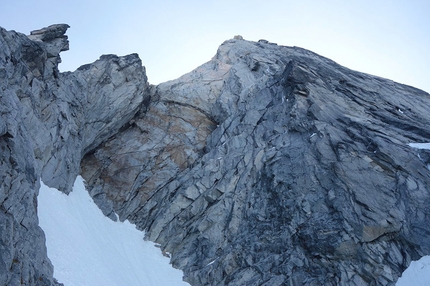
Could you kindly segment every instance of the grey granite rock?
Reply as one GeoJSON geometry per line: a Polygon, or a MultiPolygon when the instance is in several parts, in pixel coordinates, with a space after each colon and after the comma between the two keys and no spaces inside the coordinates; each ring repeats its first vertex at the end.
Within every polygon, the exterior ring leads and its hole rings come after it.
{"type": "Polygon", "coordinates": [[[65,34],[68,25],[54,25],[31,33],[28,37],[22,34],[0,28],[0,182],[0,285],[60,285],[53,277],[53,268],[46,254],[45,239],[43,232],[38,225],[37,210],[37,196],[41,179],[48,185],[68,193],[79,171],[81,158],[102,142],[115,133],[130,120],[149,97],[148,88],[145,72],[137,55],[118,57],[113,55],[103,56],[95,63],[82,67],[75,72],[62,74],[58,73],[59,53],[69,48],[65,34]]]}
{"type": "Polygon", "coordinates": [[[409,148],[408,142],[426,142],[430,141],[429,116],[430,95],[422,91],[381,78],[349,70],[328,59],[301,48],[278,46],[267,41],[249,42],[238,38],[224,42],[212,60],[179,79],[152,87],[152,98],[149,107],[142,110],[129,125],[85,157],[80,166],[91,191],[109,202],[104,204],[105,213],[117,212],[121,220],[128,219],[147,232],[147,239],[160,243],[163,251],[171,253],[173,265],[185,271],[185,280],[194,285],[392,285],[411,261],[429,253],[429,187],[428,151],[409,148]]]}

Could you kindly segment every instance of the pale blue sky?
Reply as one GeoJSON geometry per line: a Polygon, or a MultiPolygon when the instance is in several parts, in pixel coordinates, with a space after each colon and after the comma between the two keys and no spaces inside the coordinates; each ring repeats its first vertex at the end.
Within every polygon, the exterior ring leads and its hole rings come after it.
{"type": "Polygon", "coordinates": [[[352,69],[388,78],[423,89],[430,93],[430,0],[327,0],[323,1],[297,0],[292,1],[286,0],[245,1],[239,0],[182,0],[171,1],[124,0],[96,0],[0,0],[0,26],[27,34],[31,31],[56,23],[68,23],[71,27],[68,32],[70,43],[70,50],[61,54],[63,61],[59,70],[74,70],[81,65],[94,61],[102,54],[111,53],[122,55],[137,52],[146,67],[150,83],[155,84],[176,78],[211,59],[222,42],[236,35],[241,35],[248,40],[266,39],[281,45],[298,46],[314,51],[352,69]]]}

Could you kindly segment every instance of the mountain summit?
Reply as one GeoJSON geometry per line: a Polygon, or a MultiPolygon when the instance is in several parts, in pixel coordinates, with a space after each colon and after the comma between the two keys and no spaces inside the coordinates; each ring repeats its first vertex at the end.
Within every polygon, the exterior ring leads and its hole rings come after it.
{"type": "Polygon", "coordinates": [[[38,226],[36,197],[40,178],[48,185],[68,193],[77,175],[81,174],[86,180],[90,194],[103,212],[112,219],[129,220],[146,232],[147,239],[159,243],[163,252],[170,253],[172,265],[184,271],[184,280],[193,285],[393,285],[410,262],[430,253],[430,192],[430,152],[410,144],[430,142],[429,113],[430,95],[423,91],[382,78],[350,70],[303,48],[278,46],[265,40],[253,42],[236,37],[223,43],[213,59],[178,79],[154,86],[149,84],[139,58],[136,54],[123,57],[108,55],[71,73],[58,73],[59,53],[68,48],[65,25],[55,25],[35,32],[30,36],[0,29],[0,85],[2,92],[0,108],[0,156],[2,180],[0,187],[0,224],[2,245],[0,256],[0,284],[55,285],[51,265],[46,255],[43,232],[38,226]]]}

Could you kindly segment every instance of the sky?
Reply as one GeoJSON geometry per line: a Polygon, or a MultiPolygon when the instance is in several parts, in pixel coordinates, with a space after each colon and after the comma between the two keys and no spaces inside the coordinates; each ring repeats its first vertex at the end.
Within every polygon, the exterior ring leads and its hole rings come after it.
{"type": "Polygon", "coordinates": [[[160,249],[155,247],[153,243],[142,239],[144,234],[127,221],[123,222],[115,222],[104,216],[93,201],[86,190],[82,178],[78,177],[75,182],[73,190],[68,196],[55,189],[48,187],[42,183],[38,198],[38,206],[39,224],[45,233],[48,256],[54,267],[54,277],[66,286],[125,286],[184,286],[189,284],[182,281],[183,272],[173,268],[169,263],[169,259],[163,256],[160,249]]]}
{"type": "Polygon", "coordinates": [[[70,42],[70,50],[62,53],[61,71],[72,71],[81,65],[95,61],[102,54],[126,55],[137,52],[146,67],[149,83],[156,84],[177,78],[211,59],[222,42],[240,34],[247,40],[257,41],[261,39],[287,46],[299,46],[329,58],[348,68],[391,79],[430,92],[430,1],[426,0],[292,0],[162,0],[158,1],[140,0],[60,0],[0,0],[0,27],[28,34],[32,31],[55,23],[68,23],[71,27],[67,32],[70,42]]]}

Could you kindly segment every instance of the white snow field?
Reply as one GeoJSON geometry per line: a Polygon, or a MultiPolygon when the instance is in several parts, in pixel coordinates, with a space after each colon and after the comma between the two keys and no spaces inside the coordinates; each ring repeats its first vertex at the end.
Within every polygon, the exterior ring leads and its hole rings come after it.
{"type": "Polygon", "coordinates": [[[397,280],[396,286],[430,286],[430,256],[423,256],[420,260],[416,261],[412,261],[410,265],[403,273],[401,277],[397,280]]]}
{"type": "MultiPolygon", "coordinates": [[[[163,286],[190,285],[182,280],[182,272],[170,266],[168,258],[162,255],[160,249],[156,248],[153,243],[143,240],[144,234],[127,221],[123,222],[114,222],[103,215],[85,189],[83,179],[79,176],[75,182],[73,190],[68,196],[55,189],[47,187],[42,181],[38,199],[38,208],[39,224],[45,233],[48,256],[54,266],[54,277],[66,286],[135,286],[163,286]]],[[[398,280],[395,286],[430,286],[430,256],[426,256],[417,261],[413,261],[398,280]]]]}
{"type": "Polygon", "coordinates": [[[190,285],[182,280],[182,271],[173,268],[169,263],[169,259],[163,256],[159,248],[155,247],[153,243],[143,240],[144,234],[128,222],[115,222],[104,216],[92,200],[85,188],[82,177],[78,177],[75,182],[73,190],[68,196],[55,189],[48,187],[41,182],[40,192],[38,198],[38,208],[39,224],[45,233],[48,256],[54,266],[54,277],[66,286],[146,286],[165,286],[190,285]]]}

